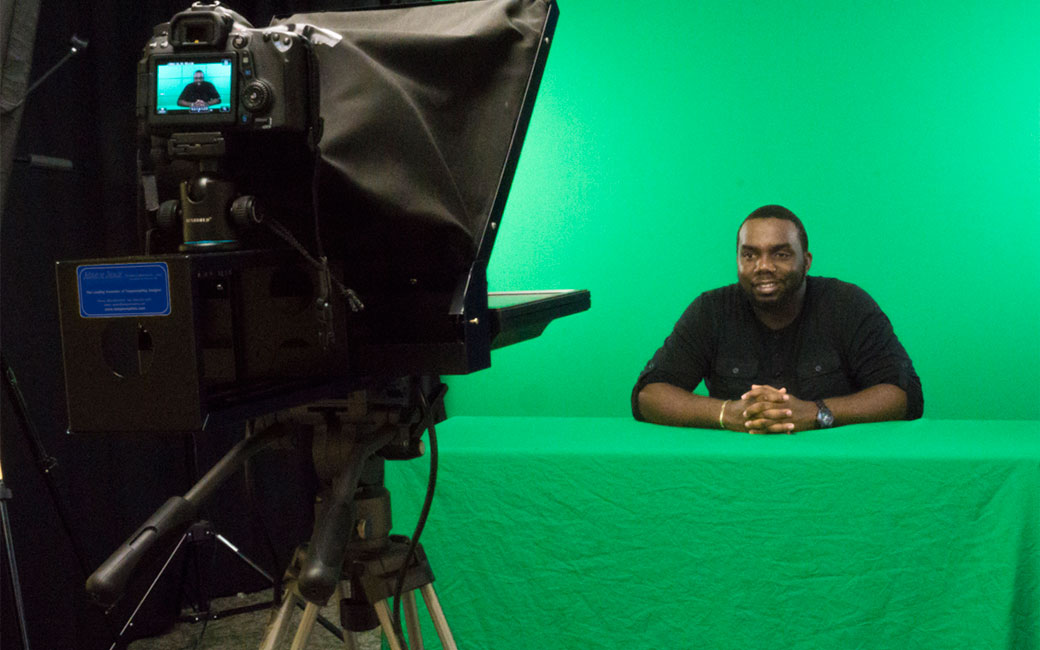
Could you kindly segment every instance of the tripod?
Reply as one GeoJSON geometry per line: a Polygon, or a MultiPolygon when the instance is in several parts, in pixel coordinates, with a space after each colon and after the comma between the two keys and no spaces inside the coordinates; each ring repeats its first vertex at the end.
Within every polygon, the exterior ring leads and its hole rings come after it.
{"type": "MultiPolygon", "coordinates": [[[[353,500],[357,515],[357,526],[347,547],[345,561],[330,600],[339,604],[346,648],[357,649],[355,634],[380,627],[392,650],[402,650],[401,629],[391,615],[388,599],[397,595],[403,600],[407,634],[413,649],[423,649],[415,591],[420,591],[444,650],[458,650],[432,584],[434,579],[431,567],[420,545],[413,545],[407,537],[390,534],[390,493],[380,482],[361,487],[353,500]]],[[[283,580],[285,591],[281,606],[269,625],[260,650],[273,650],[282,644],[290,627],[290,617],[294,607],[307,600],[304,613],[293,638],[292,650],[300,650],[306,646],[320,605],[311,598],[305,599],[301,592],[300,577],[307,562],[307,546],[299,546],[296,551],[283,580]]],[[[367,459],[370,473],[382,474],[383,458],[367,459]]]]}
{"type": "MultiPolygon", "coordinates": [[[[388,602],[393,595],[398,606],[403,601],[408,636],[414,648],[423,648],[415,592],[420,591],[444,649],[457,649],[432,584],[434,576],[424,553],[417,542],[429,507],[436,476],[436,439],[431,410],[421,386],[403,390],[389,389],[373,397],[355,392],[349,401],[309,409],[323,418],[314,428],[313,452],[315,468],[325,487],[316,499],[315,528],[309,544],[298,547],[283,579],[286,589],[280,609],[269,625],[261,650],[273,650],[286,638],[294,605],[306,602],[304,614],[294,637],[292,650],[301,650],[306,646],[318,608],[330,602],[339,602],[346,648],[356,648],[355,633],[381,628],[393,650],[406,647],[396,612],[392,618],[388,602]],[[429,428],[431,443],[431,475],[424,510],[412,539],[391,534],[390,494],[384,485],[385,459],[412,459],[424,453],[420,435],[429,428]],[[422,412],[416,422],[412,399],[417,394],[422,412]]],[[[432,401],[438,407],[446,387],[441,384],[432,401]]]]}
{"type": "MultiPolygon", "coordinates": [[[[211,522],[205,519],[199,519],[193,523],[185,533],[181,543],[187,543],[188,559],[181,576],[181,606],[185,597],[190,598],[190,612],[181,615],[180,620],[194,623],[219,619],[236,614],[263,609],[263,604],[248,605],[217,611],[211,610],[209,594],[206,587],[210,577],[208,568],[204,566],[204,557],[215,561],[218,543],[237,557],[271,585],[275,584],[274,578],[215,529],[211,522]],[[194,588],[189,592],[188,585],[194,588]]],[[[195,435],[191,435],[186,441],[186,459],[192,478],[197,480],[199,473],[199,461],[195,435]]],[[[253,432],[254,421],[249,421],[246,425],[246,436],[250,437],[253,432]]]]}
{"type": "MultiPolygon", "coordinates": [[[[192,612],[181,619],[193,622],[214,620],[235,614],[266,608],[265,604],[248,605],[217,612],[211,611],[204,586],[205,578],[201,566],[201,549],[207,546],[212,554],[218,541],[271,584],[276,581],[269,574],[213,529],[209,522],[197,517],[199,507],[221,483],[257,452],[287,434],[287,429],[277,423],[257,433],[253,430],[254,421],[247,424],[247,435],[195,484],[184,497],[172,497],[112,555],[88,579],[86,589],[101,604],[111,608],[123,594],[138,565],[169,540],[177,541],[114,640],[110,650],[119,647],[142,607],[176,556],[186,545],[195,569],[195,588],[192,612]]],[[[182,587],[190,567],[185,565],[182,587]]],[[[190,462],[196,459],[189,452],[190,462]]]]}
{"type": "MultiPolygon", "coordinates": [[[[16,374],[4,355],[0,354],[0,370],[2,370],[4,388],[9,397],[29,448],[40,471],[57,512],[60,521],[70,543],[83,576],[87,575],[85,556],[73,532],[68,511],[55,479],[55,470],[58,464],[57,460],[48,454],[44,447],[34,422],[30,416],[28,406],[20,387],[16,374]]],[[[7,503],[13,498],[10,489],[4,484],[2,467],[0,467],[0,513],[12,587],[18,619],[22,645],[25,650],[29,649],[28,634],[13,542],[12,527],[7,503]]]]}
{"type": "Polygon", "coordinates": [[[0,519],[2,523],[4,546],[7,555],[9,572],[21,638],[22,647],[26,650],[30,648],[22,595],[18,574],[11,526],[7,503],[11,498],[11,492],[3,482],[2,466],[0,466],[0,519]]]}
{"type": "MultiPolygon", "coordinates": [[[[421,386],[409,384],[392,386],[371,400],[366,391],[352,392],[348,399],[325,402],[274,415],[274,424],[249,429],[249,434],[218,461],[183,497],[173,496],[88,579],[87,590],[102,604],[111,605],[121,596],[136,568],[160,545],[180,536],[179,548],[197,518],[198,507],[229,476],[257,452],[294,430],[311,430],[313,437],[312,455],[316,472],[326,485],[317,499],[314,533],[307,545],[298,549],[286,574],[285,597],[261,647],[274,649],[287,632],[293,607],[307,605],[292,649],[303,650],[316,619],[354,648],[353,633],[382,626],[394,650],[405,648],[403,634],[390,615],[387,600],[392,595],[402,594],[394,603],[404,602],[410,637],[418,648],[422,648],[414,592],[420,589],[445,649],[456,648],[432,586],[433,574],[417,541],[421,525],[411,541],[404,537],[390,535],[389,493],[383,485],[384,460],[414,458],[422,454],[421,434],[429,427],[431,435],[431,484],[424,510],[428,510],[435,476],[436,449],[432,415],[421,386]],[[341,615],[346,635],[316,616],[319,608],[336,595],[341,604],[341,615]],[[413,398],[417,394],[422,403],[422,413],[417,415],[413,398]]],[[[445,389],[441,384],[432,403],[438,405],[445,389]]]]}

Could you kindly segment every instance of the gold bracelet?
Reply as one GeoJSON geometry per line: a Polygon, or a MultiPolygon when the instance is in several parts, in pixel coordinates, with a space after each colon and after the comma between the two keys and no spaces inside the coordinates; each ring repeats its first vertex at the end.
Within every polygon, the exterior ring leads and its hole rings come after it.
{"type": "Polygon", "coordinates": [[[729,404],[730,400],[725,400],[720,411],[719,418],[718,420],[720,429],[725,429],[723,422],[723,418],[726,406],[729,404]]]}

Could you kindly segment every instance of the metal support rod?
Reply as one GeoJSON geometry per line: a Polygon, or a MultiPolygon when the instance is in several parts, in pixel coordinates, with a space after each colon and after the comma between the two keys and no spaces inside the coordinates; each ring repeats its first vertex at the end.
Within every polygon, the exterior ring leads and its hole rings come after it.
{"type": "Polygon", "coordinates": [[[423,650],[423,644],[421,630],[418,615],[418,609],[414,590],[408,592],[402,596],[404,604],[404,612],[406,627],[410,648],[410,650],[423,650]]]}
{"type": "Polygon", "coordinates": [[[421,589],[424,601],[433,621],[444,650],[458,650],[432,584],[426,584],[421,589]]]}
{"type": "Polygon", "coordinates": [[[0,521],[2,521],[3,535],[15,605],[22,646],[26,650],[30,650],[25,612],[16,560],[7,502],[11,496],[10,490],[4,485],[2,477],[2,468],[0,468],[0,521]]]}

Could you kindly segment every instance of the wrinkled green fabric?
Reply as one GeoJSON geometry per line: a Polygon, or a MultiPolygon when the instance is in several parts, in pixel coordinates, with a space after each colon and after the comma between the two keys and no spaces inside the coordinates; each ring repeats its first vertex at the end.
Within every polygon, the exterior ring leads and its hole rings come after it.
{"type": "MultiPolygon", "coordinates": [[[[621,419],[458,417],[439,426],[440,460],[437,494],[422,541],[437,577],[435,585],[460,648],[901,648],[1040,648],[1040,422],[920,421],[864,425],[778,436],[753,436],[723,431],[674,429],[621,419]]],[[[410,535],[424,492],[429,459],[388,463],[388,484],[393,495],[395,532],[410,535]]]]}

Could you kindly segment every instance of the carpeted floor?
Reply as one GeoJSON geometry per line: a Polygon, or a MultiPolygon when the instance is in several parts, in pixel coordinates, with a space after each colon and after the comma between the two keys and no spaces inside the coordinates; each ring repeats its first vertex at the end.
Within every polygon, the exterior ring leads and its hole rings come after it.
{"type": "MultiPolygon", "coordinates": [[[[177,623],[170,631],[161,636],[137,640],[129,644],[128,650],[241,650],[259,648],[264,638],[266,627],[274,612],[269,608],[206,621],[177,623]]],[[[270,603],[272,598],[271,590],[251,594],[246,594],[213,600],[210,607],[214,613],[265,602],[270,603]]],[[[344,642],[316,622],[306,646],[308,650],[344,649],[344,642]]],[[[358,647],[362,650],[380,650],[381,636],[378,629],[358,635],[358,647]]],[[[285,640],[277,650],[290,648],[303,611],[297,608],[285,640]]],[[[335,606],[323,608],[321,615],[338,627],[339,614],[335,606]]]]}

